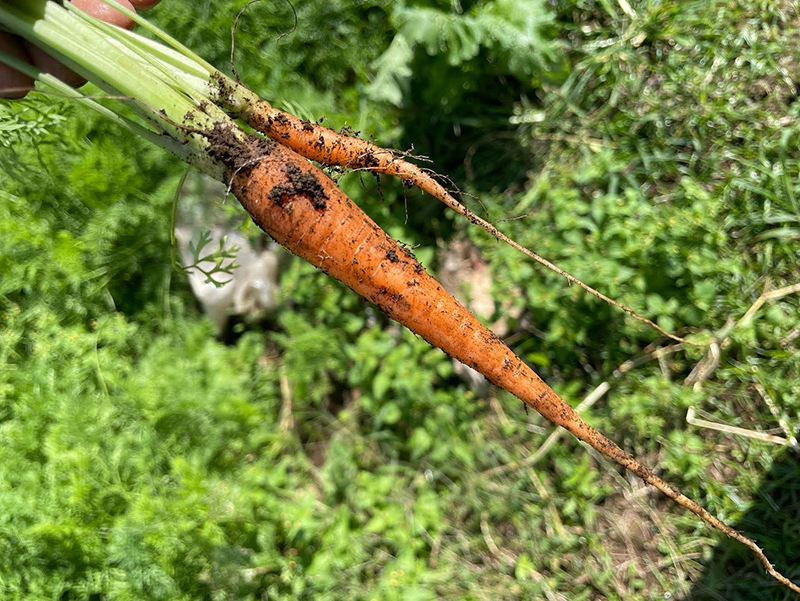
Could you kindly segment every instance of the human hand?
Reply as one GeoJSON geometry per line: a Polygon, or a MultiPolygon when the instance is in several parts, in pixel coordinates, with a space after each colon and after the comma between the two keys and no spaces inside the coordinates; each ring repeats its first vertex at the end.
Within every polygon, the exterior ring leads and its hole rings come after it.
{"type": "MultiPolygon", "coordinates": [[[[34,45],[16,36],[0,31],[0,49],[30,63],[42,71],[52,74],[73,87],[78,87],[86,83],[84,79],[34,45]]],[[[23,98],[33,87],[33,82],[31,78],[0,62],[0,98],[23,98]]],[[[100,0],[70,0],[72,4],[84,12],[99,19],[126,29],[132,29],[135,22],[100,0]]],[[[117,0],[123,5],[133,10],[150,8],[161,0],[117,0]]]]}

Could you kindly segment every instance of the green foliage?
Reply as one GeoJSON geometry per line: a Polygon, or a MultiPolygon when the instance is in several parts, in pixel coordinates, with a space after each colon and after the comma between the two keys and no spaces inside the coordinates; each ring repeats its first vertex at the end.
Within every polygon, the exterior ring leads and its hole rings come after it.
{"type": "Polygon", "coordinates": [[[188,250],[191,255],[191,262],[187,265],[180,266],[187,274],[196,269],[205,277],[204,283],[212,283],[215,287],[220,288],[230,281],[230,277],[222,279],[216,279],[225,275],[232,276],[234,271],[240,266],[234,261],[241,247],[234,245],[226,245],[226,238],[220,239],[216,248],[212,247],[210,251],[206,250],[213,239],[210,231],[202,230],[197,240],[189,240],[188,250]],[[209,268],[202,265],[210,263],[209,268]]]}
{"type": "Polygon", "coordinates": [[[51,103],[43,104],[39,102],[28,100],[23,100],[13,109],[4,105],[0,105],[0,146],[6,148],[36,141],[47,137],[48,132],[57,127],[67,120],[69,111],[66,105],[62,103],[51,103]]]}
{"type": "MultiPolygon", "coordinates": [[[[172,206],[182,171],[178,162],[61,99],[35,97],[0,105],[0,595],[4,599],[243,599],[626,598],[785,598],[744,551],[723,545],[688,516],[638,488],[607,462],[565,436],[535,464],[529,462],[552,430],[503,392],[479,398],[456,376],[450,359],[394,324],[342,286],[300,261],[290,262],[281,277],[281,312],[263,330],[252,326],[232,345],[217,341],[190,294],[185,276],[170,265],[172,206]]],[[[294,21],[286,3],[254,3],[240,20],[235,64],[246,83],[277,105],[337,127],[348,124],[386,145],[415,148],[475,195],[506,232],[589,283],[661,323],[706,340],[745,313],[761,292],[799,281],[795,66],[799,20],[794,8],[779,2],[710,3],[609,2],[316,0],[297,4],[298,29],[277,41],[294,21]]],[[[696,392],[682,382],[706,351],[688,346],[616,375],[615,369],[655,341],[654,333],[454,218],[436,203],[387,180],[361,182],[355,173],[340,180],[344,189],[433,269],[449,239],[468,236],[491,266],[496,314],[509,328],[508,340],[571,402],[607,380],[612,389],[587,414],[588,419],[713,512],[757,537],[779,567],[797,580],[797,461],[776,446],[695,428],[684,421],[689,406],[711,419],[747,429],[773,430],[777,422],[754,389],[759,382],[792,425],[800,414],[797,294],[769,301],[747,322],[733,330],[714,375],[696,392]]],[[[216,65],[227,66],[232,19],[245,2],[166,0],[151,13],[160,24],[216,65]]]]}
{"type": "Polygon", "coordinates": [[[372,65],[375,72],[374,79],[364,90],[372,100],[390,102],[398,106],[402,104],[405,89],[409,84],[413,71],[411,64],[416,47],[422,47],[429,57],[443,56],[450,67],[466,67],[465,63],[472,61],[484,50],[483,59],[493,66],[496,73],[513,75],[524,81],[536,78],[555,60],[553,45],[544,32],[552,19],[540,0],[501,0],[493,2],[477,3],[466,15],[429,7],[401,7],[392,12],[393,24],[398,31],[388,48],[372,65]]]}

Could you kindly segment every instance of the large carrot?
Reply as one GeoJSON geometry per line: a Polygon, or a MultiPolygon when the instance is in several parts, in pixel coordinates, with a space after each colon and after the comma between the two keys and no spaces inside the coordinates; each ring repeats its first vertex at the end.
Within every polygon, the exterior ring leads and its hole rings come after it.
{"type": "Polygon", "coordinates": [[[214,81],[219,101],[254,128],[305,157],[325,165],[335,165],[357,170],[365,170],[395,176],[429,194],[486,231],[496,238],[562,276],[591,294],[620,309],[672,339],[691,344],[697,344],[677,336],[663,329],[651,320],[640,315],[633,309],[608,297],[562,269],[537,253],[521,245],[509,237],[492,224],[470,210],[452,196],[444,186],[427,171],[388,150],[354,136],[349,136],[313,122],[303,120],[287,112],[277,109],[239,84],[235,84],[221,73],[217,73],[214,81]]]}
{"type": "MultiPolygon", "coordinates": [[[[546,417],[653,486],[715,528],[750,548],[759,558],[770,575],[799,594],[800,588],[776,570],[756,543],[723,523],[698,504],[662,479],[587,423],[495,335],[439,284],[409,252],[390,237],[342,192],[332,180],[293,151],[281,145],[262,142],[247,151],[233,153],[237,159],[230,164],[231,189],[258,226],[288,249],[337,279],[376,305],[388,315],[449,355],[477,370],[493,383],[511,393],[546,417]]],[[[231,156],[229,145],[223,144],[222,155],[231,156]]]]}

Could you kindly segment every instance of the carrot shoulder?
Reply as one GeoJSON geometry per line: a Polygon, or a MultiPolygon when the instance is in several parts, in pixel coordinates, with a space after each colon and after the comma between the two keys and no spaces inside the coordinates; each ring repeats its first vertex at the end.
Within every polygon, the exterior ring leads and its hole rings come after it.
{"type": "Polygon", "coordinates": [[[542,414],[655,487],[709,524],[753,549],[771,575],[797,592],[800,588],[777,572],[755,543],[727,526],[652,472],[588,424],[497,337],[440,285],[408,251],[391,238],[358,207],[324,174],[290,149],[278,144],[262,141],[251,152],[251,157],[230,167],[231,189],[258,226],[288,249],[337,279],[376,305],[388,315],[451,356],[479,371],[493,383],[513,394],[542,414]]]}

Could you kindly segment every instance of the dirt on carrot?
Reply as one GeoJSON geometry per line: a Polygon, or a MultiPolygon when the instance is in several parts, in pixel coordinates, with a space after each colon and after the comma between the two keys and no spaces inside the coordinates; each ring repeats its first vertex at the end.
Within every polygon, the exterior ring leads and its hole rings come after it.
{"type": "Polygon", "coordinates": [[[284,166],[284,171],[289,181],[287,184],[281,184],[273,188],[268,195],[269,199],[277,204],[282,206],[286,198],[301,194],[305,195],[310,199],[313,206],[318,210],[324,210],[326,207],[327,195],[317,179],[311,175],[303,172],[295,164],[288,164],[284,166]]]}

